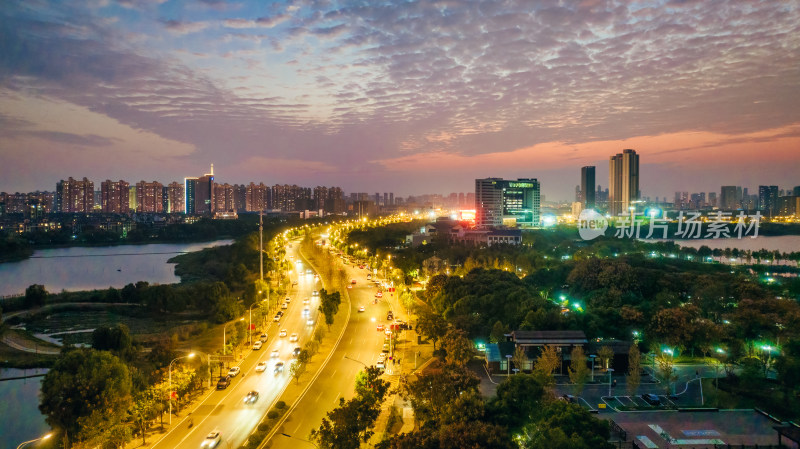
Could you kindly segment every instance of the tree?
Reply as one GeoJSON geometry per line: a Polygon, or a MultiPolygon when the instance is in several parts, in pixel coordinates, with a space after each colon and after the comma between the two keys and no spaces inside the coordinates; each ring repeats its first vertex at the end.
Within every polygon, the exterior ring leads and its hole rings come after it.
{"type": "Polygon", "coordinates": [[[131,400],[131,382],[127,366],[118,358],[109,352],[86,349],[75,349],[62,354],[44,378],[42,384],[39,409],[47,416],[46,421],[50,426],[63,432],[67,448],[71,441],[82,438],[82,434],[85,430],[81,423],[92,421],[93,426],[103,422],[110,423],[120,420],[126,413],[131,400]],[[96,412],[95,419],[88,420],[96,412]]]}
{"type": "Polygon", "coordinates": [[[306,363],[299,360],[299,358],[291,363],[290,372],[290,376],[295,380],[296,384],[299,384],[299,380],[302,375],[306,369],[306,363]]]}
{"type": "Polygon", "coordinates": [[[320,305],[318,309],[324,316],[328,329],[333,324],[335,316],[341,303],[341,296],[339,292],[328,293],[324,288],[320,292],[320,305]]]}
{"type": "Polygon", "coordinates": [[[402,384],[402,394],[411,404],[415,414],[415,419],[423,423],[435,424],[440,422],[449,404],[455,401],[462,395],[472,391],[477,391],[480,381],[475,374],[463,367],[456,365],[444,365],[440,371],[418,374],[415,380],[402,384]]]}
{"type": "Polygon", "coordinates": [[[628,357],[628,361],[629,369],[626,381],[627,390],[629,395],[634,395],[636,392],[641,382],[641,354],[639,350],[638,345],[634,343],[630,347],[628,357]]]}
{"type": "Polygon", "coordinates": [[[672,382],[678,378],[674,371],[674,362],[673,357],[662,353],[656,356],[656,365],[655,374],[657,379],[664,384],[665,391],[669,392],[672,382]]]}
{"type": "Polygon", "coordinates": [[[447,330],[447,323],[441,315],[435,313],[427,308],[423,308],[418,315],[417,330],[428,339],[432,340],[434,349],[437,341],[444,336],[447,330]]]}
{"type": "Polygon", "coordinates": [[[37,284],[33,284],[28,287],[25,292],[25,304],[29,307],[38,307],[44,305],[49,294],[43,285],[37,284]]]}
{"type": "Polygon", "coordinates": [[[540,355],[535,362],[534,369],[545,375],[552,383],[554,380],[553,373],[560,364],[560,357],[555,346],[553,344],[544,346],[540,355]]]}
{"type": "Polygon", "coordinates": [[[155,418],[159,409],[158,405],[157,390],[150,388],[137,394],[134,398],[133,402],[129,411],[131,418],[142,438],[142,446],[146,445],[146,433],[149,422],[155,418]]]}
{"type": "Polygon", "coordinates": [[[600,359],[601,365],[604,369],[612,368],[610,363],[613,359],[614,353],[610,346],[601,346],[598,351],[597,358],[600,359]]]}
{"type": "Polygon", "coordinates": [[[524,365],[529,361],[527,354],[525,350],[522,346],[517,346],[514,350],[512,357],[513,364],[521,373],[524,369],[524,365]]]}
{"type": "Polygon", "coordinates": [[[455,364],[463,367],[472,357],[474,352],[472,344],[463,330],[452,328],[447,331],[442,341],[442,348],[446,350],[446,362],[450,364],[455,364]]]}
{"type": "Polygon", "coordinates": [[[541,405],[545,392],[546,380],[542,380],[542,374],[521,374],[509,377],[498,385],[495,396],[489,402],[487,409],[492,421],[500,425],[507,426],[511,432],[516,432],[525,424],[529,422],[541,405]]]}
{"type": "Polygon", "coordinates": [[[615,447],[607,441],[610,435],[608,422],[596,418],[576,404],[568,403],[564,401],[555,401],[540,409],[537,419],[525,426],[518,441],[521,448],[526,449],[611,449],[615,447]]]}
{"type": "Polygon", "coordinates": [[[492,328],[489,339],[490,343],[496,343],[505,341],[506,328],[500,320],[495,322],[492,328]]]}
{"type": "Polygon", "coordinates": [[[575,346],[571,352],[571,361],[568,369],[568,373],[570,380],[575,386],[575,394],[579,395],[582,391],[589,377],[589,369],[586,364],[586,357],[582,346],[575,346]]]}
{"type": "Polygon", "coordinates": [[[101,326],[95,329],[92,334],[92,349],[110,351],[116,355],[126,360],[131,360],[134,354],[133,347],[133,340],[130,334],[129,328],[124,324],[118,324],[112,327],[106,326],[101,326]]]}

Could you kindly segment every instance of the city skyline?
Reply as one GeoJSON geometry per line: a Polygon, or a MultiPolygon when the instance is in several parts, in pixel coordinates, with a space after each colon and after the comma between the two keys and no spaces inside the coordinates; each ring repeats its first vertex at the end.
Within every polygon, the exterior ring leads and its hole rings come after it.
{"type": "Polygon", "coordinates": [[[57,180],[72,176],[94,179],[159,179],[166,183],[203,172],[212,161],[228,183],[244,183],[256,178],[270,184],[337,185],[348,191],[393,191],[401,195],[469,191],[475,178],[498,176],[509,179],[536,176],[547,198],[570,199],[580,166],[597,166],[597,180],[608,179],[607,157],[633,147],[642,158],[640,191],[646,196],[673,197],[675,190],[718,191],[721,185],[797,185],[800,137],[797,40],[792,38],[800,17],[797,1],[746,4],[589,2],[557,8],[535,3],[498,5],[485,2],[386,4],[376,6],[316,5],[304,2],[279,3],[98,1],[81,4],[10,2],[0,10],[0,34],[5,42],[0,63],[0,191],[50,190],[57,180]]]}

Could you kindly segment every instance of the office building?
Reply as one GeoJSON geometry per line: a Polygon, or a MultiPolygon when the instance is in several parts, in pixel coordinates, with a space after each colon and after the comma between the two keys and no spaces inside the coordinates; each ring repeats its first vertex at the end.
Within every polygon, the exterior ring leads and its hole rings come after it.
{"type": "Polygon", "coordinates": [[[71,177],[66,180],[61,180],[57,183],[56,190],[56,209],[59,212],[72,213],[87,213],[92,212],[94,205],[94,184],[85,177],[81,180],[76,180],[71,177]]]}
{"type": "Polygon", "coordinates": [[[185,209],[187,214],[208,214],[214,212],[214,180],[213,165],[212,163],[210,173],[198,178],[185,178],[185,209]]]}
{"type": "Polygon", "coordinates": [[[129,204],[129,194],[130,186],[128,182],[122,180],[116,181],[106,180],[101,183],[101,210],[105,213],[118,213],[125,214],[130,211],[129,204]]]}
{"type": "Polygon", "coordinates": [[[759,185],[758,202],[758,210],[762,211],[766,215],[771,216],[777,214],[778,210],[778,199],[779,197],[778,186],[767,186],[759,185]]]}
{"type": "Polygon", "coordinates": [[[586,166],[581,168],[580,202],[581,202],[584,209],[594,209],[596,206],[596,198],[594,186],[595,186],[595,166],[586,166]]]}
{"type": "Polygon", "coordinates": [[[539,225],[540,211],[540,186],[537,179],[522,178],[515,181],[498,178],[476,179],[475,195],[476,226],[480,228],[498,227],[503,225],[523,227],[533,227],[539,225]]]}
{"type": "Polygon", "coordinates": [[[721,189],[719,205],[720,209],[725,210],[735,210],[740,208],[740,199],[737,195],[737,186],[722,186],[721,189]]]}
{"type": "Polygon", "coordinates": [[[635,150],[630,149],[626,149],[621,153],[610,157],[609,162],[609,213],[612,215],[619,215],[623,213],[628,213],[628,210],[639,197],[639,157],[635,150]]]}
{"type": "Polygon", "coordinates": [[[140,213],[163,213],[163,185],[160,183],[155,181],[151,182],[141,181],[136,184],[136,200],[137,204],[136,211],[140,213]]]}

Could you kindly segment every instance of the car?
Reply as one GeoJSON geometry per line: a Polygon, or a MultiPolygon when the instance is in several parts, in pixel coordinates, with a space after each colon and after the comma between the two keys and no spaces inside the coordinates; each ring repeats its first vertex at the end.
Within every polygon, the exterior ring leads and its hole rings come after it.
{"type": "Polygon", "coordinates": [[[310,309],[306,307],[306,308],[303,309],[302,314],[303,317],[308,317],[310,314],[310,309]]]}
{"type": "Polygon", "coordinates": [[[365,305],[364,307],[363,305],[359,307],[358,312],[364,312],[365,310],[365,305]]]}
{"type": "Polygon", "coordinates": [[[381,352],[378,357],[380,361],[381,360],[385,360],[388,355],[388,352],[381,352]]]}
{"type": "Polygon", "coordinates": [[[273,321],[275,322],[279,322],[281,318],[281,315],[280,314],[276,314],[274,317],[273,321]]]}
{"type": "Polygon", "coordinates": [[[280,351],[277,349],[273,349],[275,350],[271,351],[270,356],[271,358],[275,358],[279,357],[280,351]]]}
{"type": "Polygon", "coordinates": [[[312,297],[318,297],[319,295],[319,291],[315,291],[317,290],[313,291],[312,292],[312,297]]]}
{"type": "Polygon", "coordinates": [[[294,281],[296,282],[292,282],[292,287],[294,287],[298,285],[298,282],[294,281]]]}
{"type": "Polygon", "coordinates": [[[370,274],[369,275],[368,273],[367,278],[369,281],[372,277],[372,275],[370,274]]]}
{"type": "Polygon", "coordinates": [[[289,304],[287,303],[282,303],[281,306],[282,309],[288,309],[289,304]]]}
{"type": "Polygon", "coordinates": [[[360,270],[361,269],[364,269],[365,267],[365,265],[361,264],[363,265],[359,265],[360,270]]]}
{"type": "Polygon", "coordinates": [[[385,369],[385,361],[383,360],[378,360],[378,361],[375,366],[379,369],[385,369]]]}
{"type": "Polygon", "coordinates": [[[347,285],[347,289],[352,289],[352,285],[347,285]]]}
{"type": "Polygon", "coordinates": [[[661,405],[661,401],[659,397],[657,395],[649,393],[641,394],[641,398],[646,402],[651,405],[656,406],[661,405]]]}
{"type": "Polygon", "coordinates": [[[565,402],[574,403],[576,402],[576,398],[572,395],[568,394],[563,394],[561,397],[561,399],[567,401],[565,402]]]}
{"type": "Polygon", "coordinates": [[[292,352],[292,356],[295,358],[299,357],[300,354],[302,350],[300,347],[295,347],[293,351],[292,352]]]}
{"type": "Polygon", "coordinates": [[[382,291],[378,291],[377,293],[376,291],[375,297],[378,298],[382,298],[383,294],[382,291]]]}
{"type": "Polygon", "coordinates": [[[217,385],[217,389],[226,389],[230,384],[230,380],[231,382],[230,376],[225,375],[227,376],[222,376],[218,381],[217,385]]]}
{"type": "Polygon", "coordinates": [[[207,435],[201,444],[201,448],[215,448],[220,444],[221,440],[221,434],[218,430],[214,430],[207,435]]]}
{"type": "Polygon", "coordinates": [[[253,345],[253,350],[260,350],[262,346],[263,343],[260,341],[255,341],[253,345]]]}
{"type": "Polygon", "coordinates": [[[234,366],[229,369],[228,375],[232,377],[236,377],[239,373],[241,370],[239,366],[234,366]]]}
{"type": "Polygon", "coordinates": [[[279,337],[286,337],[288,333],[286,329],[281,329],[279,333],[279,337]]]}
{"type": "Polygon", "coordinates": [[[259,395],[258,391],[252,391],[248,392],[243,401],[247,404],[251,404],[257,401],[259,396],[259,395]]]}
{"type": "Polygon", "coordinates": [[[392,334],[392,329],[388,327],[387,327],[384,332],[386,336],[391,336],[392,334]]]}
{"type": "Polygon", "coordinates": [[[311,299],[309,298],[307,298],[303,300],[303,304],[306,305],[310,304],[311,299]]]}
{"type": "Polygon", "coordinates": [[[268,336],[267,335],[266,333],[262,333],[260,336],[260,340],[262,343],[267,341],[268,336]]]}
{"type": "Polygon", "coordinates": [[[298,341],[299,337],[297,333],[292,333],[289,338],[290,343],[291,342],[295,342],[298,341]]]}
{"type": "Polygon", "coordinates": [[[283,371],[284,367],[284,363],[282,362],[277,362],[274,369],[274,373],[277,374],[283,371]]]}
{"type": "Polygon", "coordinates": [[[382,352],[385,352],[383,353],[389,352],[390,347],[389,343],[384,343],[382,348],[382,352]]]}
{"type": "Polygon", "coordinates": [[[256,366],[255,371],[258,372],[263,372],[265,371],[267,366],[267,362],[265,361],[260,361],[256,366]]]}
{"type": "Polygon", "coordinates": [[[314,325],[314,319],[312,318],[308,318],[306,322],[306,324],[310,326],[314,325]]]}
{"type": "Polygon", "coordinates": [[[384,330],[384,326],[383,324],[379,324],[376,326],[376,330],[378,331],[382,331],[384,330]]]}
{"type": "Polygon", "coordinates": [[[290,303],[291,302],[291,298],[287,297],[284,302],[286,303],[290,303]]]}
{"type": "Polygon", "coordinates": [[[356,283],[356,279],[352,279],[351,282],[352,285],[355,285],[356,283]]]}
{"type": "Polygon", "coordinates": [[[310,269],[306,269],[306,273],[307,275],[311,275],[312,274],[312,270],[310,269]]]}
{"type": "Polygon", "coordinates": [[[283,312],[282,311],[278,311],[277,314],[278,315],[282,317],[283,316],[283,312]]]}

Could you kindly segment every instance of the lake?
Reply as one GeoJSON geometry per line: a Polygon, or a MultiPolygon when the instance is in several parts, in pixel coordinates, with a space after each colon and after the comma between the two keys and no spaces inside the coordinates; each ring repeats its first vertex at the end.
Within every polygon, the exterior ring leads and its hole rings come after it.
{"type": "MultiPolygon", "coordinates": [[[[8,448],[12,449],[22,442],[43,436],[51,430],[45,422],[45,418],[38,410],[38,396],[43,377],[4,381],[0,381],[0,428],[0,449],[8,448]]],[[[40,373],[46,373],[47,369],[28,369],[0,368],[0,379],[12,377],[16,377],[40,373]]]]}
{"type": "Polygon", "coordinates": [[[783,236],[759,236],[754,239],[749,237],[739,239],[733,238],[711,239],[698,239],[674,240],[678,245],[688,247],[699,248],[704,245],[712,249],[737,248],[741,250],[746,250],[757,251],[763,249],[771,251],[778,250],[782,252],[789,252],[800,251],[800,236],[794,235],[787,235],[783,236]]]}
{"type": "Polygon", "coordinates": [[[197,251],[204,248],[230,244],[233,240],[218,240],[210,242],[190,243],[164,243],[140,245],[127,245],[96,247],[73,247],[36,250],[30,258],[15,262],[0,263],[0,296],[22,294],[27,287],[33,284],[43,284],[49,292],[59,292],[63,289],[71,291],[101,289],[112,287],[120,288],[129,283],[140,281],[163,284],[176,283],[181,280],[174,274],[174,264],[167,263],[168,259],[182,253],[197,251]]]}

